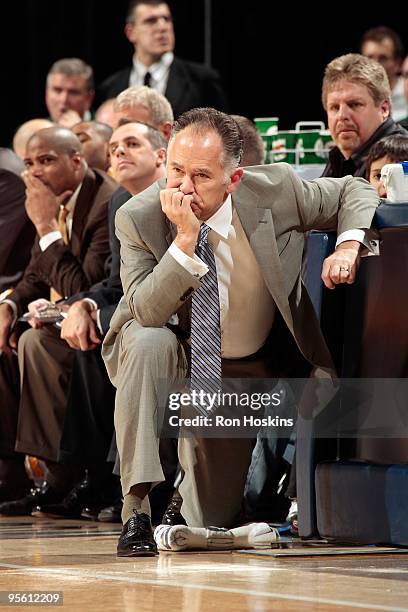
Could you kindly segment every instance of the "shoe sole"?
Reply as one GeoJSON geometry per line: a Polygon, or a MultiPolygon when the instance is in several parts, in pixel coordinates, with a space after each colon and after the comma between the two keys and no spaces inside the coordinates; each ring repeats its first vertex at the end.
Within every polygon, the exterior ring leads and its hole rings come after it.
{"type": "Polygon", "coordinates": [[[153,551],[136,553],[134,552],[121,552],[117,551],[117,557],[122,557],[126,558],[135,557],[151,557],[158,556],[159,553],[153,551]]]}

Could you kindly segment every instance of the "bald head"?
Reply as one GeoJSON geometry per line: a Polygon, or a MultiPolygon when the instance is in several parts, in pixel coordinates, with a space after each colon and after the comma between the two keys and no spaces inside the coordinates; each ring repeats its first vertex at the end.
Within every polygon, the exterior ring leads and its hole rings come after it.
{"type": "Polygon", "coordinates": [[[82,149],[81,144],[78,138],[70,129],[54,125],[54,126],[40,130],[33,135],[27,142],[27,149],[40,144],[53,149],[58,153],[66,154],[70,156],[77,154],[82,156],[82,149]]]}
{"type": "Polygon", "coordinates": [[[68,190],[74,192],[84,178],[87,166],[83,156],[81,144],[77,136],[68,128],[55,126],[38,131],[32,136],[27,143],[24,161],[28,173],[45,183],[57,196],[68,190]]]}
{"type": "Polygon", "coordinates": [[[109,125],[96,121],[79,122],[71,128],[73,133],[77,136],[82,146],[84,156],[88,164],[92,168],[96,168],[107,171],[110,165],[109,156],[109,141],[112,134],[112,129],[109,125]]]}
{"type": "Polygon", "coordinates": [[[98,108],[95,113],[95,119],[99,122],[105,123],[115,129],[117,123],[116,114],[114,110],[115,98],[110,98],[102,103],[98,108]]]}
{"type": "Polygon", "coordinates": [[[23,159],[25,155],[26,144],[33,134],[42,129],[50,127],[54,125],[50,120],[46,119],[39,118],[35,118],[24,123],[18,128],[14,136],[13,141],[13,148],[16,154],[23,159]]]}

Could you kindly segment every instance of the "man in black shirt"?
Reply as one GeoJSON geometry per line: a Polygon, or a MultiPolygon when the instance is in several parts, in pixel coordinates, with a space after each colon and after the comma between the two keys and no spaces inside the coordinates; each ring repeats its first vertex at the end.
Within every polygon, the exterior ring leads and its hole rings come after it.
{"type": "Polygon", "coordinates": [[[335,59],[327,65],[323,82],[322,97],[323,105],[327,112],[329,129],[336,145],[331,151],[323,176],[339,178],[348,175],[364,177],[366,173],[365,160],[372,145],[383,137],[396,134],[407,134],[406,130],[394,122],[391,116],[391,93],[388,78],[383,67],[375,61],[358,54],[348,54],[335,59]]]}

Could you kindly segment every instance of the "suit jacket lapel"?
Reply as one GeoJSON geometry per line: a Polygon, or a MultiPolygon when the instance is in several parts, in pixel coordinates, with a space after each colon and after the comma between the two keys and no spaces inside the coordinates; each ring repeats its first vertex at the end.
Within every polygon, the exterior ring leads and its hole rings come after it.
{"type": "Polygon", "coordinates": [[[267,287],[279,309],[287,322],[292,328],[293,324],[291,313],[285,288],[283,273],[278,251],[271,209],[258,207],[259,195],[251,190],[246,186],[241,184],[240,188],[233,195],[233,201],[244,230],[258,262],[267,287]]]}
{"type": "Polygon", "coordinates": [[[93,193],[95,188],[95,175],[89,168],[83,181],[80,191],[79,191],[73,215],[72,233],[70,242],[72,253],[77,256],[80,254],[83,234],[86,224],[85,222],[88,216],[89,209],[92,205],[94,201],[93,193]]]}

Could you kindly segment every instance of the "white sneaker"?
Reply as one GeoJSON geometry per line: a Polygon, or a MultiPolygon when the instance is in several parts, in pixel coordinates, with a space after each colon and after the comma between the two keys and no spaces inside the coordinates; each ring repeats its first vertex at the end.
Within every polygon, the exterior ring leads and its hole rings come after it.
{"type": "Polygon", "coordinates": [[[291,502],[291,506],[290,506],[286,520],[290,523],[293,519],[297,519],[298,511],[298,504],[297,499],[293,499],[291,502]]]}
{"type": "Polygon", "coordinates": [[[279,541],[279,534],[277,530],[266,523],[253,523],[241,527],[229,530],[224,528],[218,528],[214,527],[206,528],[194,528],[183,525],[170,526],[166,525],[160,525],[155,529],[154,536],[157,546],[159,550],[176,551],[181,551],[191,549],[218,550],[229,550],[243,548],[270,548],[273,542],[279,541]]]}

